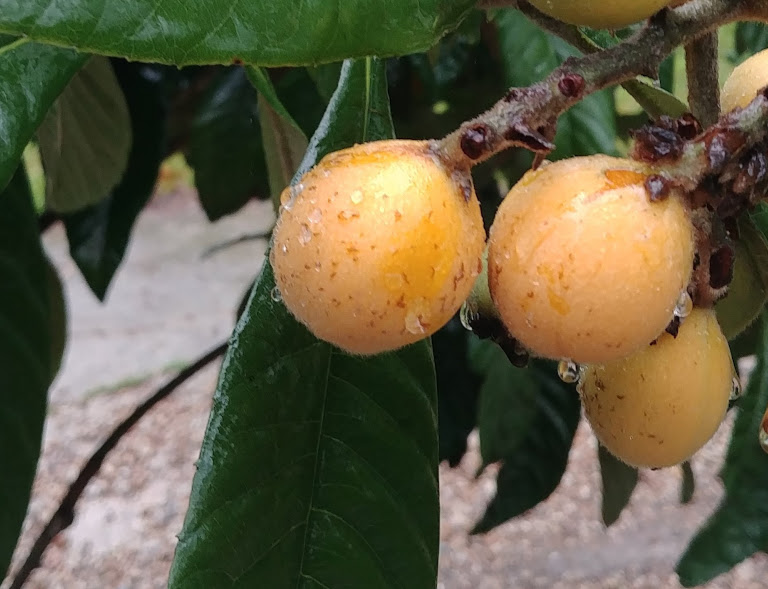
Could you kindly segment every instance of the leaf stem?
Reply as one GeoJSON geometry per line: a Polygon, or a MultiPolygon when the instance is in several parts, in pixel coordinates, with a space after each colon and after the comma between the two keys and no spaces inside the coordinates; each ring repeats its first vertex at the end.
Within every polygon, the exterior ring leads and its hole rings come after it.
{"type": "Polygon", "coordinates": [[[75,507],[90,480],[98,473],[107,455],[113,450],[124,435],[135,425],[159,402],[167,397],[185,382],[223,354],[227,350],[228,342],[222,342],[196,360],[139,405],[129,416],[116,426],[112,432],[102,444],[91,456],[82,468],[54,513],[38,536],[9,588],[10,589],[21,589],[34,569],[38,567],[44,551],[56,536],[71,525],[75,516],[75,507]]]}
{"type": "Polygon", "coordinates": [[[0,47],[0,56],[6,53],[10,52],[23,45],[31,41],[26,37],[22,37],[4,46],[0,47]]]}

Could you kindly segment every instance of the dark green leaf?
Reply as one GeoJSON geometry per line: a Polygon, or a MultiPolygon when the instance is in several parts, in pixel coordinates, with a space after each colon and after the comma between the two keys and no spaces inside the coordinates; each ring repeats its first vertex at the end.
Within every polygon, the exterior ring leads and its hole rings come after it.
{"type": "Polygon", "coordinates": [[[721,475],[725,488],[725,496],[715,512],[690,543],[677,568],[681,583],[689,587],[705,583],[757,552],[768,550],[768,455],[762,449],[758,440],[758,433],[768,401],[768,332],[766,319],[762,318],[762,337],[757,351],[758,361],[757,366],[752,374],[745,394],[741,401],[725,463],[721,475]]]}
{"type": "Polygon", "coordinates": [[[768,241],[747,215],[739,219],[739,240],[735,245],[736,254],[733,278],[729,287],[727,296],[716,304],[717,317],[723,332],[730,341],[743,332],[754,322],[766,303],[768,282],[768,241]]]}
{"type": "MultiPolygon", "coordinates": [[[[500,48],[506,83],[511,86],[527,86],[544,78],[566,58],[575,54],[574,50],[562,40],[545,32],[515,10],[505,10],[500,12],[495,21],[498,27],[500,48]]],[[[615,153],[616,125],[612,95],[606,91],[587,97],[560,117],[555,141],[557,148],[553,155],[553,159],[598,153],[615,153]]]]}
{"type": "Polygon", "coordinates": [[[214,0],[199,0],[195,2],[158,2],[154,0],[122,0],[118,9],[94,8],[93,0],[66,0],[51,8],[50,0],[6,0],[0,13],[0,31],[20,35],[27,35],[34,40],[75,47],[80,50],[138,60],[180,65],[245,63],[267,66],[290,65],[313,65],[352,57],[401,55],[425,50],[433,45],[448,31],[456,27],[476,0],[421,0],[416,3],[409,0],[346,0],[342,2],[287,0],[280,2],[234,2],[222,5],[214,0]]]}
{"type": "Polygon", "coordinates": [[[2,475],[0,492],[0,579],[5,575],[25,517],[40,450],[48,387],[52,379],[50,329],[50,318],[45,259],[40,243],[38,226],[25,172],[20,167],[5,190],[0,195],[0,357],[3,361],[0,377],[0,471],[2,475]]]}
{"type": "Polygon", "coordinates": [[[116,75],[127,101],[134,138],[126,173],[116,189],[97,205],[65,217],[65,223],[71,254],[94,293],[103,300],[113,276],[122,260],[135,219],[151,195],[165,150],[165,118],[167,110],[162,91],[162,70],[152,66],[113,60],[116,75]]]}
{"type": "Polygon", "coordinates": [[[98,203],[119,183],[126,169],[131,145],[131,125],[127,106],[122,92],[108,59],[103,57],[93,57],[77,73],[51,107],[37,133],[41,156],[46,178],[46,205],[49,210],[61,213],[70,213],[98,203]]]}
{"type": "Polygon", "coordinates": [[[622,85],[627,91],[652,118],[658,118],[664,115],[676,118],[690,111],[689,107],[670,92],[660,87],[656,87],[644,81],[638,80],[630,80],[622,85]]]}
{"type": "MultiPolygon", "coordinates": [[[[429,343],[423,342],[394,353],[367,358],[351,357],[314,338],[280,303],[273,300],[274,277],[267,263],[238,324],[223,369],[194,482],[189,509],[172,568],[169,586],[210,588],[243,587],[361,587],[365,588],[435,587],[439,533],[439,508],[437,492],[438,456],[435,375],[429,343]]],[[[329,150],[386,136],[386,94],[373,89],[386,88],[382,64],[375,59],[346,63],[340,85],[302,167],[308,167],[329,150]]]]}
{"type": "MultiPolygon", "coordinates": [[[[498,441],[492,452],[483,448],[484,462],[496,454],[504,461],[497,477],[497,490],[483,517],[474,527],[472,534],[483,533],[532,508],[549,496],[558,486],[566,467],[571,446],[580,417],[581,403],[573,387],[564,385],[557,377],[555,366],[547,362],[533,361],[528,369],[518,369],[511,366],[500,349],[491,365],[493,371],[499,363],[508,371],[517,373],[499,381],[501,389],[495,390],[484,386],[481,392],[481,404],[486,404],[485,395],[496,395],[507,401],[511,407],[523,409],[523,404],[531,404],[531,409],[524,409],[529,416],[526,420],[516,419],[517,432],[508,428],[505,436],[498,441]]],[[[510,418],[512,412],[499,406],[499,421],[510,418]]],[[[482,447],[484,422],[481,408],[481,443],[482,447]]],[[[504,426],[497,426],[498,431],[504,426]]]]}
{"type": "Polygon", "coordinates": [[[441,461],[445,460],[453,467],[458,465],[467,450],[467,437],[476,425],[478,398],[481,380],[471,368],[469,362],[468,333],[457,318],[455,318],[434,335],[432,339],[437,378],[439,437],[439,457],[441,461]]]}
{"type": "Polygon", "coordinates": [[[602,518],[605,525],[610,526],[617,521],[630,499],[638,481],[638,473],[637,469],[628,465],[615,457],[601,445],[598,445],[598,456],[600,465],[602,485],[602,518]]]}
{"type": "Polygon", "coordinates": [[[68,330],[67,311],[62,282],[54,265],[46,257],[46,272],[49,313],[49,337],[50,345],[51,381],[55,378],[60,368],[66,346],[68,330]]]}
{"type": "Polygon", "coordinates": [[[239,67],[222,69],[204,98],[191,127],[187,150],[187,160],[195,173],[195,181],[201,203],[209,219],[213,221],[238,210],[254,197],[267,198],[270,192],[258,110],[258,96],[244,69],[239,67]]]}
{"type": "Polygon", "coordinates": [[[263,68],[247,68],[248,77],[259,92],[258,102],[261,120],[262,137],[271,196],[275,205],[275,210],[279,209],[279,198],[281,193],[290,183],[299,166],[308,145],[308,141],[303,131],[282,103],[268,74],[263,68]]]}
{"type": "Polygon", "coordinates": [[[737,24],[735,38],[736,61],[740,61],[762,50],[768,48],[768,27],[764,24],[756,22],[743,22],[737,24]]]}
{"type": "Polygon", "coordinates": [[[24,149],[42,121],[47,111],[72,77],[86,60],[87,56],[69,50],[32,43],[26,39],[10,40],[6,36],[0,40],[0,191],[6,186],[18,164],[24,149]]]}
{"type": "Polygon", "coordinates": [[[680,502],[683,504],[687,504],[691,502],[695,493],[695,477],[690,461],[686,461],[681,465],[682,475],[682,480],[680,496],[680,502]]]}

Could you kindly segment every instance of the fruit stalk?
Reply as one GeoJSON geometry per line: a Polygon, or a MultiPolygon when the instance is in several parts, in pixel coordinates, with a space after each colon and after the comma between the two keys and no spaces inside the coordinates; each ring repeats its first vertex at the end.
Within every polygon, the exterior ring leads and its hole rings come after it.
{"type": "MultiPolygon", "coordinates": [[[[468,122],[439,142],[443,156],[459,167],[474,165],[509,147],[524,147],[543,156],[554,148],[553,140],[559,116],[586,96],[603,89],[644,75],[655,77],[661,63],[676,47],[686,44],[726,23],[742,20],[758,20],[768,22],[768,3],[760,0],[697,0],[676,8],[662,11],[650,20],[649,24],[632,37],[610,49],[578,58],[568,59],[545,79],[527,88],[513,88],[487,112],[468,122]]],[[[519,9],[539,22],[548,20],[525,2],[519,2],[519,9]]]]}

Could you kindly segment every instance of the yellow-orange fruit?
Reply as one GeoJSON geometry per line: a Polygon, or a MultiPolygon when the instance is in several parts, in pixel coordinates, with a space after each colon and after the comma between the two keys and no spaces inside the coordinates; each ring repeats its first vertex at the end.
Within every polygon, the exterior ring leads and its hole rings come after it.
{"type": "Polygon", "coordinates": [[[617,29],[644,20],[670,4],[672,0],[626,0],[620,1],[590,0],[529,0],[532,5],[544,13],[566,23],[600,29],[617,29]]]}
{"type": "Polygon", "coordinates": [[[712,310],[695,309],[683,322],[676,339],[666,333],[660,336],[658,342],[627,358],[603,365],[588,366],[580,386],[585,413],[599,441],[613,454],[630,465],[644,467],[662,467],[675,465],[688,459],[711,438],[724,418],[733,386],[734,370],[729,347],[712,310]]]}
{"type": "Polygon", "coordinates": [[[271,260],[282,299],[291,312],[318,337],[352,353],[371,354],[396,349],[431,335],[451,318],[468,295],[480,270],[485,236],[480,211],[468,171],[450,170],[424,141],[382,141],[358,145],[326,156],[293,187],[284,191],[282,211],[274,233],[271,260]]]}
{"type": "Polygon", "coordinates": [[[643,185],[651,171],[639,162],[599,155],[559,161],[526,174],[502,202],[490,232],[488,265],[490,293],[509,332],[536,355],[555,359],[568,358],[578,362],[603,362],[626,356],[655,339],[671,321],[678,298],[690,280],[694,251],[694,236],[689,214],[681,196],[674,190],[661,202],[651,202],[643,185]]]}
{"type": "Polygon", "coordinates": [[[752,56],[736,67],[726,81],[722,90],[721,103],[723,112],[728,112],[737,108],[745,108],[757,95],[758,91],[768,86],[768,49],[752,56]]]}

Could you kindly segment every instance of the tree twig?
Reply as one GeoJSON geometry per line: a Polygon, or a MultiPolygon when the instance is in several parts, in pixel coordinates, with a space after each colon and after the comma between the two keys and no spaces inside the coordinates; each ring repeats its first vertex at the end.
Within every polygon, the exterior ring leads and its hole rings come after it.
{"type": "Polygon", "coordinates": [[[35,541],[24,562],[18,571],[9,589],[20,589],[34,570],[38,567],[44,552],[53,539],[62,531],[71,525],[74,520],[76,504],[90,481],[99,471],[107,455],[113,450],[124,435],[147,413],[159,402],[167,397],[185,382],[223,354],[227,348],[228,342],[222,342],[181,371],[171,380],[149,397],[124,420],[114,428],[112,432],[102,444],[91,456],[85,464],[61,501],[57,509],[35,541]]]}
{"type": "MultiPolygon", "coordinates": [[[[635,78],[641,75],[655,77],[662,61],[677,47],[691,42],[724,24],[738,20],[755,20],[768,21],[768,3],[763,0],[694,0],[677,8],[664,10],[649,21],[648,25],[624,42],[603,51],[567,60],[542,81],[526,88],[514,88],[500,101],[484,114],[463,124],[460,128],[437,143],[436,147],[445,159],[460,167],[470,167],[509,147],[520,146],[541,154],[546,154],[554,148],[552,141],[559,116],[586,96],[603,89],[635,78]]],[[[524,2],[520,2],[520,8],[523,12],[535,10],[524,2]]]]}
{"type": "Polygon", "coordinates": [[[720,112],[720,94],[718,70],[718,37],[717,32],[711,32],[687,44],[685,48],[686,56],[686,65],[689,95],[689,104],[692,112],[705,128],[717,122],[720,112]]]}

